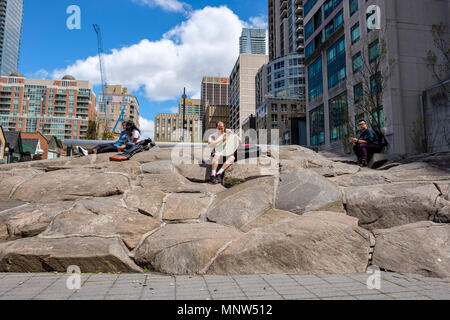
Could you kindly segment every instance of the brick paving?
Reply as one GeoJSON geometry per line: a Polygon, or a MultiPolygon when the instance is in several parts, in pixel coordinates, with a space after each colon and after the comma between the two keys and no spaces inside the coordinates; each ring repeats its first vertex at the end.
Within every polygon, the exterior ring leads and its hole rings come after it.
{"type": "Polygon", "coordinates": [[[186,276],[178,276],[174,277],[149,274],[81,274],[81,290],[69,290],[66,284],[69,274],[0,274],[0,300],[309,300],[313,299],[318,300],[450,300],[450,279],[427,278],[419,275],[386,273],[381,273],[380,289],[369,290],[366,283],[369,274],[340,275],[295,275],[201,276],[192,277],[186,276]]]}

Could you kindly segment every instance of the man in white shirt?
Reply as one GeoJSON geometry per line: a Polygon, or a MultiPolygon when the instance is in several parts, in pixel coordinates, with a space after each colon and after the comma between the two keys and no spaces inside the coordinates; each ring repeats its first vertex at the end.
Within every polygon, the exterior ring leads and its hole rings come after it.
{"type": "Polygon", "coordinates": [[[235,160],[234,152],[235,152],[241,143],[241,139],[234,134],[231,130],[225,128],[225,124],[223,122],[219,122],[216,127],[218,131],[209,137],[208,142],[209,147],[213,148],[212,156],[213,158],[211,176],[211,184],[217,184],[222,183],[223,178],[222,177],[225,171],[230,167],[231,167],[235,160]],[[228,154],[224,153],[225,148],[219,152],[215,151],[218,146],[223,147],[230,140],[238,141],[237,145],[231,148],[236,148],[236,150],[232,150],[232,154],[227,159],[227,155],[228,154]],[[217,172],[219,166],[219,162],[221,157],[223,158],[223,165],[221,169],[217,172]]]}

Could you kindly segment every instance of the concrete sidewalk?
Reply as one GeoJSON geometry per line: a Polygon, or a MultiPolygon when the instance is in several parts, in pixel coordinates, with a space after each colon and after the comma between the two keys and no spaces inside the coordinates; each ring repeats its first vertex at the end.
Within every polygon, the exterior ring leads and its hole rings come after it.
{"type": "Polygon", "coordinates": [[[142,274],[81,274],[81,290],[69,290],[67,286],[68,274],[3,274],[0,277],[0,300],[250,300],[394,300],[450,300],[450,279],[442,279],[428,278],[418,275],[404,275],[389,273],[381,273],[380,284],[380,289],[369,290],[367,286],[367,280],[371,274],[337,275],[262,275],[240,276],[203,276],[199,277],[179,276],[174,277],[158,275],[142,274]]]}

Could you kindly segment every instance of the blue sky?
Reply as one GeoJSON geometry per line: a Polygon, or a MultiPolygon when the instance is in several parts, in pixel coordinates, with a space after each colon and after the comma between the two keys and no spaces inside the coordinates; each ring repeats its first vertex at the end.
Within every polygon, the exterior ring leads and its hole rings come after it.
{"type": "Polygon", "coordinates": [[[97,55],[97,39],[92,24],[96,23],[102,27],[108,80],[109,84],[122,84],[130,88],[139,98],[141,115],[145,133],[151,135],[154,117],[160,112],[170,112],[174,109],[185,85],[190,96],[199,96],[201,75],[215,75],[228,76],[238,55],[238,42],[241,28],[246,26],[266,28],[267,12],[267,0],[232,0],[228,1],[212,0],[207,1],[153,0],[38,0],[25,0],[24,18],[19,70],[28,77],[55,78],[65,74],[73,74],[77,79],[90,80],[95,86],[95,90],[98,95],[100,78],[97,55]],[[69,30],[66,26],[66,21],[70,15],[65,12],[70,5],[78,5],[81,10],[81,30],[69,30]]]}

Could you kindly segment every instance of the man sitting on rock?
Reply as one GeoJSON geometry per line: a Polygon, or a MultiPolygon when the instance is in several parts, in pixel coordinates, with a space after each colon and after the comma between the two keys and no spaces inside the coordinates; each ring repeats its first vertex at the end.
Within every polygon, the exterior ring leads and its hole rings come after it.
{"type": "Polygon", "coordinates": [[[209,147],[213,147],[213,151],[211,155],[213,159],[212,161],[211,182],[213,184],[218,184],[222,183],[223,178],[222,177],[225,171],[233,164],[235,160],[234,153],[235,149],[232,154],[232,155],[227,158],[225,154],[222,154],[216,151],[216,149],[219,145],[224,144],[232,137],[238,140],[241,144],[241,139],[237,136],[230,130],[225,128],[225,124],[222,122],[218,122],[216,126],[217,132],[213,134],[209,137],[208,143],[209,147]],[[223,167],[217,172],[221,158],[222,158],[223,167]]]}
{"type": "Polygon", "coordinates": [[[366,121],[362,120],[357,124],[362,132],[359,138],[352,138],[349,140],[355,144],[353,149],[358,159],[358,163],[360,167],[368,167],[368,161],[372,158],[373,154],[382,152],[382,148],[380,140],[378,136],[374,130],[368,128],[366,121]]]}

